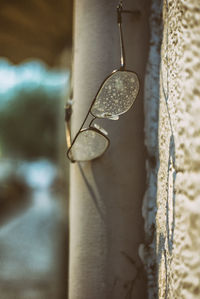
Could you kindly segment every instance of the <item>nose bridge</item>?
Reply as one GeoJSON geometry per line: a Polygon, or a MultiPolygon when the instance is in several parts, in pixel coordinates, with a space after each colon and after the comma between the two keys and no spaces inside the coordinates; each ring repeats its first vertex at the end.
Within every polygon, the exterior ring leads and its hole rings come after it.
{"type": "Polygon", "coordinates": [[[108,134],[108,132],[102,127],[95,123],[93,126],[93,127],[102,133],[107,136],[108,134]]]}

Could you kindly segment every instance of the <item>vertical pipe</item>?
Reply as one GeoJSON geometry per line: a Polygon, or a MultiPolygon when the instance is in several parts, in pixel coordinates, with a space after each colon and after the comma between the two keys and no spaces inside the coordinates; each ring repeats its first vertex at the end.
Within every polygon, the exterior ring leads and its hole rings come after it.
{"type": "MultiPolygon", "coordinates": [[[[142,201],[145,184],[145,170],[144,163],[145,159],[143,139],[143,82],[148,44],[148,16],[148,0],[138,1],[124,0],[124,8],[134,10],[144,6],[143,15],[138,19],[133,19],[131,15],[123,16],[123,27],[127,61],[127,68],[138,72],[141,85],[141,90],[134,107],[117,121],[101,121],[101,125],[108,131],[111,142],[110,148],[102,157],[92,162],[76,163],[71,165],[70,176],[70,244],[69,295],[69,299],[101,299],[146,298],[146,284],[144,272],[138,254],[139,244],[143,242],[144,237],[141,211],[142,201]]],[[[76,134],[100,85],[107,75],[120,66],[120,49],[116,10],[118,2],[114,0],[110,1],[102,0],[75,0],[74,54],[74,100],[72,122],[72,137],[76,134]]]]}

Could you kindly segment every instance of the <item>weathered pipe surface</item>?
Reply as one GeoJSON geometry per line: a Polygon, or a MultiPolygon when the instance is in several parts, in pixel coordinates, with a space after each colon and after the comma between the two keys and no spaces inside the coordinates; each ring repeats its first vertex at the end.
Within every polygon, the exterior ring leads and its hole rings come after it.
{"type": "MultiPolygon", "coordinates": [[[[143,81],[149,43],[148,28],[148,1],[130,1],[124,1],[124,7],[131,10],[142,9],[142,15],[136,18],[130,15],[123,15],[123,27],[127,60],[127,69],[136,71],[139,75],[141,87],[140,93],[132,109],[121,117],[119,121],[101,121],[101,125],[108,131],[111,142],[110,148],[103,156],[95,161],[71,165],[70,194],[70,246],[69,299],[101,299],[146,298],[146,280],[144,270],[138,254],[139,244],[144,242],[143,220],[141,210],[145,184],[145,156],[143,126],[143,81]]],[[[116,8],[118,1],[81,0],[75,2],[74,55],[74,99],[72,123],[72,136],[77,132],[100,85],[107,75],[120,66],[119,43],[118,27],[116,21],[116,8]]]]}

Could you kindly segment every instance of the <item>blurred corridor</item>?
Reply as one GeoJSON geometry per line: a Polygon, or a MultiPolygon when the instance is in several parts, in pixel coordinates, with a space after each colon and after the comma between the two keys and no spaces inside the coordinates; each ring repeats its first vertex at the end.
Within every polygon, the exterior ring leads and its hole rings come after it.
{"type": "Polygon", "coordinates": [[[46,1],[0,0],[0,134],[0,299],[28,299],[37,298],[62,299],[67,298],[68,262],[68,208],[67,163],[65,159],[64,105],[68,88],[69,72],[71,64],[72,14],[72,0],[63,0],[56,2],[52,0],[46,1]]]}
{"type": "MultiPolygon", "coordinates": [[[[64,238],[67,242],[67,233],[66,220],[61,212],[60,201],[60,195],[51,190],[51,186],[55,178],[56,172],[55,166],[46,161],[35,162],[37,163],[20,164],[18,172],[31,189],[24,199],[29,202],[29,206],[16,216],[3,224],[0,229],[0,288],[1,298],[16,299],[31,298],[67,298],[62,296],[63,289],[67,286],[62,284],[63,267],[67,267],[67,264],[63,263],[63,259],[67,260],[67,243],[63,244],[64,238]]],[[[6,163],[1,162],[0,169],[0,175],[6,172],[6,163]]]]}
{"type": "Polygon", "coordinates": [[[60,162],[64,158],[65,140],[60,134],[64,134],[64,123],[60,109],[63,99],[63,95],[68,87],[68,75],[67,71],[51,70],[47,69],[44,65],[38,62],[30,62],[18,66],[14,66],[2,60],[0,64],[0,76],[2,84],[0,88],[0,95],[1,99],[0,106],[0,299],[30,299],[35,298],[39,299],[48,298],[62,299],[67,298],[68,239],[68,229],[67,225],[68,217],[66,165],[60,162]]]}

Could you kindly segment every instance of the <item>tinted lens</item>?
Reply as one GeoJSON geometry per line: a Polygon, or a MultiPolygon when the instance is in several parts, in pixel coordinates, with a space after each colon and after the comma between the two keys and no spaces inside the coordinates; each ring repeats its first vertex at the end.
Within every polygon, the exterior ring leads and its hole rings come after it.
{"type": "Polygon", "coordinates": [[[128,71],[117,71],[111,75],[104,83],[98,93],[94,104],[91,109],[92,114],[97,117],[102,118],[116,119],[116,115],[117,116],[124,113],[130,109],[135,100],[139,90],[139,83],[137,75],[135,73],[128,71]]]}
{"type": "Polygon", "coordinates": [[[86,161],[94,159],[98,157],[104,153],[107,148],[109,143],[107,138],[102,135],[95,130],[91,129],[88,129],[81,132],[80,132],[71,148],[69,152],[69,156],[72,160],[79,161],[86,161]]]}

